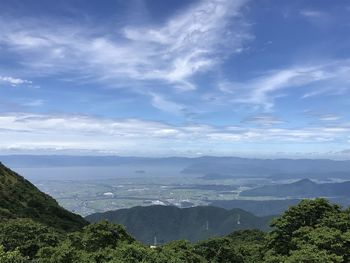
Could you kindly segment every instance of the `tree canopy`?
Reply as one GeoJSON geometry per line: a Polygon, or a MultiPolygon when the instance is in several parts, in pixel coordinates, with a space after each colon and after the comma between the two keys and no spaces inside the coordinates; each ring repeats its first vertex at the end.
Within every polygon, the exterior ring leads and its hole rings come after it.
{"type": "Polygon", "coordinates": [[[203,263],[208,262],[219,263],[264,263],[309,263],[350,262],[350,209],[344,209],[324,199],[316,199],[314,200],[303,200],[298,205],[291,207],[279,217],[275,218],[271,224],[273,230],[268,233],[257,230],[241,230],[223,237],[213,238],[195,243],[182,240],[174,241],[158,247],[152,248],[137,241],[127,233],[123,226],[103,221],[85,226],[80,230],[73,232],[63,232],[53,227],[25,218],[3,220],[0,224],[0,263],[20,263],[24,262],[47,263],[119,263],[123,262],[162,263],[203,263]]]}

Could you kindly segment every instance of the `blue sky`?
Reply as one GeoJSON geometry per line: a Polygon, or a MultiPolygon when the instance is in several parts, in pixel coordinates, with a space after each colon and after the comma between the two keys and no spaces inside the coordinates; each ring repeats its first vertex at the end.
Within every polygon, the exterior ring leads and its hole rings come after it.
{"type": "Polygon", "coordinates": [[[26,153],[107,154],[149,156],[176,156],[231,155],[257,157],[329,158],[346,159],[350,158],[350,3],[345,0],[297,0],[293,1],[281,0],[198,0],[194,1],[134,0],[74,1],[2,0],[0,4],[0,153],[26,153]]]}

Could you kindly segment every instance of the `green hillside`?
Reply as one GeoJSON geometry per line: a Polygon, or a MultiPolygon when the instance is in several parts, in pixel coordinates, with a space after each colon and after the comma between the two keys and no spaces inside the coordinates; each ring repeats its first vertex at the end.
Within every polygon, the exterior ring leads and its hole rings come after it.
{"type": "Polygon", "coordinates": [[[0,263],[7,263],[142,263],[300,263],[350,263],[350,237],[349,210],[345,210],[322,199],[315,200],[303,200],[296,206],[290,208],[281,216],[275,219],[272,224],[273,230],[267,233],[257,230],[244,230],[236,231],[223,237],[213,238],[194,243],[181,240],[175,241],[153,248],[138,242],[128,235],[122,226],[103,221],[89,225],[78,231],[71,233],[63,233],[29,219],[13,219],[0,223],[0,263]]]}
{"type": "Polygon", "coordinates": [[[76,230],[81,228],[88,223],[83,218],[60,207],[56,201],[48,195],[40,191],[32,184],[21,176],[6,167],[0,163],[0,220],[16,218],[30,218],[36,221],[61,230],[70,231],[76,230]]]}
{"type": "Polygon", "coordinates": [[[154,242],[155,235],[159,243],[164,243],[175,240],[184,239],[192,242],[209,238],[215,236],[223,236],[235,230],[250,229],[254,229],[269,230],[268,224],[272,217],[259,217],[240,209],[227,210],[222,208],[208,206],[185,208],[181,209],[173,206],[151,206],[147,207],[135,207],[128,209],[124,209],[93,214],[85,218],[91,222],[96,222],[102,220],[107,220],[110,222],[125,225],[129,233],[133,235],[139,241],[150,244],[154,242]]]}

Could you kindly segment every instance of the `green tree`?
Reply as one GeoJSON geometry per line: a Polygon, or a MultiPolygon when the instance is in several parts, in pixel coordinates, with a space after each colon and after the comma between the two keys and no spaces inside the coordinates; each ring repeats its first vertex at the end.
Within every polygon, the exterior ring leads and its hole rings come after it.
{"type": "Polygon", "coordinates": [[[182,262],[189,263],[199,263],[206,262],[204,257],[203,257],[197,253],[196,252],[192,244],[191,244],[187,241],[181,240],[177,240],[179,241],[173,241],[165,245],[161,248],[162,253],[168,256],[168,260],[165,262],[174,263],[178,263],[182,262]]]}
{"type": "Polygon", "coordinates": [[[7,252],[6,253],[3,246],[0,246],[0,262],[3,263],[25,263],[29,262],[28,258],[22,256],[20,252],[18,250],[7,252]]]}
{"type": "Polygon", "coordinates": [[[350,231],[349,212],[343,210],[337,205],[332,204],[328,201],[324,199],[316,199],[314,200],[303,200],[296,206],[290,208],[280,217],[274,220],[272,224],[275,228],[269,235],[267,245],[267,251],[265,257],[266,262],[338,262],[349,262],[350,257],[349,240],[349,229],[350,231]]]}
{"type": "Polygon", "coordinates": [[[256,230],[244,230],[242,231],[236,231],[225,237],[221,238],[214,238],[207,240],[199,242],[195,245],[195,251],[200,255],[202,255],[210,262],[255,262],[255,263],[262,262],[263,256],[263,251],[265,239],[265,235],[262,231],[256,230]]]}
{"type": "Polygon", "coordinates": [[[118,246],[118,244],[123,242],[130,243],[135,242],[135,239],[130,236],[125,230],[123,226],[115,224],[110,223],[106,221],[100,221],[100,222],[89,225],[85,227],[81,231],[68,235],[68,237],[71,241],[72,245],[79,249],[90,252],[96,251],[100,249],[109,248],[114,248],[118,246]]]}
{"type": "Polygon", "coordinates": [[[13,251],[18,250],[23,256],[27,256],[33,259],[37,252],[41,247],[48,246],[53,246],[57,245],[62,235],[55,230],[40,223],[35,222],[30,219],[11,219],[0,224],[0,244],[4,247],[5,251],[13,251]]]}

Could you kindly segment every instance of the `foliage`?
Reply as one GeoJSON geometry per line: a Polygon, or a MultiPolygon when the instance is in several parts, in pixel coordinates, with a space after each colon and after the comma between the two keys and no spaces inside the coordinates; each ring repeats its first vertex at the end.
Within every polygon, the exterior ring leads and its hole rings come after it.
{"type": "Polygon", "coordinates": [[[21,253],[21,254],[30,258],[34,257],[39,249],[40,248],[48,245],[53,246],[57,245],[61,237],[61,234],[49,227],[36,222],[30,219],[11,219],[0,224],[0,243],[6,251],[14,251],[16,250],[21,253]]]}
{"type": "Polygon", "coordinates": [[[3,263],[24,263],[28,262],[28,260],[27,258],[22,256],[20,252],[17,250],[9,252],[5,252],[5,251],[3,247],[4,246],[0,246],[0,262],[3,263]]]}
{"type": "Polygon", "coordinates": [[[330,203],[324,199],[316,199],[314,200],[303,200],[296,206],[289,209],[280,217],[274,220],[272,224],[275,228],[268,236],[267,249],[265,260],[268,262],[332,262],[349,262],[350,258],[350,244],[349,239],[350,223],[349,210],[343,210],[338,206],[330,203]]]}
{"type": "Polygon", "coordinates": [[[262,262],[263,255],[262,252],[264,247],[265,235],[267,235],[263,232],[258,230],[245,230],[243,231],[237,231],[225,237],[221,238],[213,238],[206,241],[200,242],[195,245],[195,250],[198,254],[202,255],[210,262],[252,262],[262,262]]]}
{"type": "Polygon", "coordinates": [[[122,226],[103,221],[86,226],[79,231],[62,233],[52,228],[29,219],[13,219],[0,223],[0,262],[69,263],[119,263],[123,262],[148,263],[242,263],[287,263],[350,262],[350,210],[342,210],[339,206],[334,205],[323,199],[315,200],[304,200],[298,205],[289,209],[280,217],[273,221],[274,230],[268,233],[257,230],[243,230],[234,232],[224,237],[213,238],[193,244],[182,240],[171,242],[156,248],[151,248],[138,242],[128,234],[122,226]]]}
{"type": "Polygon", "coordinates": [[[192,207],[184,209],[172,206],[154,206],[140,207],[131,208],[92,214],[86,218],[91,222],[97,222],[104,219],[108,221],[125,225],[129,232],[138,240],[146,244],[153,244],[155,234],[158,242],[163,244],[171,241],[184,239],[193,242],[215,236],[223,236],[228,234],[235,230],[248,229],[255,228],[265,230],[269,229],[269,222],[272,217],[259,217],[240,209],[227,210],[222,208],[207,206],[192,207]]]}
{"type": "Polygon", "coordinates": [[[63,231],[73,231],[81,228],[88,223],[81,217],[66,210],[59,206],[57,202],[50,196],[40,191],[32,184],[21,176],[12,171],[0,163],[0,220],[20,218],[30,218],[38,222],[45,224],[63,231]]]}

